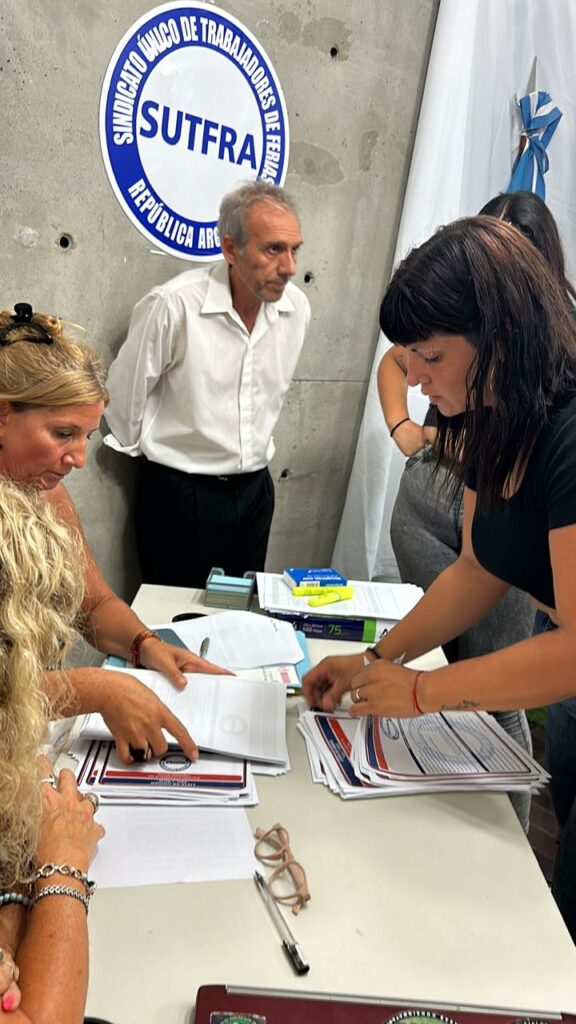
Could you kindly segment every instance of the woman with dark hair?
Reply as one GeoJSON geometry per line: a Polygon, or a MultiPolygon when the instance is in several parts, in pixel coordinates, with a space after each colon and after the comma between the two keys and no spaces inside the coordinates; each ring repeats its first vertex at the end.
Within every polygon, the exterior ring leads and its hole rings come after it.
{"type": "MultiPolygon", "coordinates": [[[[456,484],[445,465],[438,464],[432,446],[436,435],[437,411],[431,404],[422,427],[410,419],[407,401],[406,359],[403,347],[393,346],[383,356],[377,371],[378,390],[385,419],[397,446],[409,458],[402,475],[390,523],[390,538],[402,581],[427,589],[437,576],[459,556],[462,540],[463,506],[463,483],[456,484]]],[[[480,656],[530,636],[534,621],[534,606],[527,595],[512,586],[502,600],[478,623],[445,646],[448,661],[480,656]]],[[[507,221],[514,226],[538,248],[563,287],[570,301],[576,298],[576,294],[566,277],[563,251],[556,223],[546,204],[533,192],[518,192],[495,196],[479,212],[507,221]]],[[[517,710],[496,713],[498,721],[512,737],[531,753],[532,746],[525,712],[517,710]]],[[[529,831],[530,795],[523,793],[511,793],[510,797],[524,829],[529,831]]]]}
{"type": "Polygon", "coordinates": [[[502,710],[558,703],[559,721],[548,734],[552,758],[552,791],[563,831],[552,889],[572,935],[576,940],[576,891],[572,883],[576,859],[576,764],[565,764],[571,756],[576,763],[576,720],[570,698],[576,690],[576,335],[566,292],[537,250],[515,228],[490,216],[462,220],[438,231],[427,243],[412,251],[395,272],[381,306],[380,324],[388,339],[406,348],[408,384],[418,385],[438,408],[436,452],[456,480],[465,481],[463,542],[459,558],[438,577],[412,612],[367,652],[371,664],[364,669],[363,655],[324,659],[304,680],[308,703],[330,710],[346,691],[353,690],[353,717],[373,714],[406,717],[444,710],[502,710]],[[407,661],[465,632],[500,600],[511,584],[526,592],[543,613],[540,628],[546,631],[481,657],[463,660],[431,672],[415,672],[392,662],[404,653],[407,661]],[[561,774],[553,767],[563,759],[561,774]]]}
{"type": "Polygon", "coordinates": [[[576,304],[576,291],[566,276],[564,253],[555,219],[543,200],[533,192],[519,191],[512,193],[503,193],[488,201],[480,212],[481,215],[492,216],[506,221],[514,226],[538,248],[572,302],[576,304]]]}

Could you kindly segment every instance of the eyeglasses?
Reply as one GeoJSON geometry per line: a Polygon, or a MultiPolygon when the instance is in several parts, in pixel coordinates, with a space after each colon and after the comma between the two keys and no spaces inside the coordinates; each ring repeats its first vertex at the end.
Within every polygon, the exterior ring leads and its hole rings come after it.
{"type": "Polygon", "coordinates": [[[300,863],[296,861],[290,847],[290,837],[288,832],[281,824],[277,823],[267,831],[257,828],[255,834],[257,841],[254,848],[255,856],[263,863],[274,868],[267,882],[269,892],[277,902],[291,906],[293,914],[298,914],[302,908],[311,898],[304,869],[300,863]]]}
{"type": "Polygon", "coordinates": [[[37,323],[32,320],[33,315],[33,310],[31,305],[27,303],[18,303],[14,305],[15,315],[11,316],[11,322],[0,331],[0,346],[13,344],[19,341],[23,341],[36,344],[53,344],[52,337],[41,324],[37,323]],[[24,337],[20,337],[10,340],[9,335],[14,331],[24,327],[26,328],[28,335],[24,337]]]}

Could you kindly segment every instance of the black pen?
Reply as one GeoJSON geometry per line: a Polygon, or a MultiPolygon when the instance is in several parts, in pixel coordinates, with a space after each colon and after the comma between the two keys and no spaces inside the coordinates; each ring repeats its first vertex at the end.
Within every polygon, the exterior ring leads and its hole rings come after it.
{"type": "Polygon", "coordinates": [[[310,971],[310,965],[306,962],[295,938],[285,921],[267,887],[264,877],[256,870],[254,877],[256,885],[282,940],[282,945],[287,956],[297,974],[302,975],[310,971]]]}
{"type": "Polygon", "coordinates": [[[210,639],[211,638],[207,637],[202,640],[200,647],[200,657],[204,658],[208,652],[210,644],[210,639]]]}

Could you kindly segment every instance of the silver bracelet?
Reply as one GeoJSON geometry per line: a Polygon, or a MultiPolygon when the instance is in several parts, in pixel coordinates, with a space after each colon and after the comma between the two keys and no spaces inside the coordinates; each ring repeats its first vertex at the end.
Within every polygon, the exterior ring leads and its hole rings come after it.
{"type": "Polygon", "coordinates": [[[31,906],[34,907],[38,901],[46,896],[55,895],[62,895],[69,896],[76,899],[82,903],[88,915],[89,906],[91,895],[87,893],[83,894],[76,889],[70,886],[56,885],[49,885],[37,891],[31,901],[31,906]]]}
{"type": "Polygon", "coordinates": [[[96,883],[88,879],[87,875],[77,868],[67,864],[57,865],[48,862],[37,869],[35,875],[36,880],[48,878],[56,874],[74,878],[83,883],[87,893],[91,896],[96,887],[96,883]]]}

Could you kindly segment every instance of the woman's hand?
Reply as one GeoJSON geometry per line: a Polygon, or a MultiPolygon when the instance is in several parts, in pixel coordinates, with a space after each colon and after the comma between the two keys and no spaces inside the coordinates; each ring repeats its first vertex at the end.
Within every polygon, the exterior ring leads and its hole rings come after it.
{"type": "Polygon", "coordinates": [[[303,693],[309,707],[316,708],[326,711],[332,711],[340,702],[344,693],[350,690],[353,681],[363,669],[363,654],[357,655],[331,656],[324,659],[303,677],[303,693]]]}
{"type": "Polygon", "coordinates": [[[140,662],[143,667],[160,672],[164,675],[179,689],[183,689],[187,685],[183,672],[226,675],[231,673],[226,669],[219,667],[188,651],[183,648],[166,643],[154,637],[149,637],[143,641],[140,651],[140,662]]]}
{"type": "Polygon", "coordinates": [[[105,678],[105,686],[99,710],[115,741],[118,755],[125,764],[134,762],[129,747],[150,752],[157,756],[164,754],[168,748],[168,743],[162,730],[166,729],[190,759],[195,760],[198,755],[197,746],[187,730],[179,720],[153,692],[133,677],[123,672],[106,671],[101,673],[105,678]]]}
{"type": "Polygon", "coordinates": [[[94,820],[94,804],[79,793],[73,773],[67,769],[63,769],[60,773],[55,787],[46,782],[42,783],[43,815],[40,838],[36,855],[37,864],[68,864],[86,873],[98,841],[105,835],[105,829],[94,820]]]}
{"type": "Polygon", "coordinates": [[[415,670],[405,668],[393,662],[383,659],[379,659],[366,667],[351,680],[351,704],[348,710],[351,717],[356,718],[372,715],[399,718],[417,717],[421,713],[414,701],[413,690],[415,679],[418,674],[415,670]]]}
{"type": "Polygon", "coordinates": [[[0,1007],[6,1012],[11,1012],[19,1008],[21,1000],[21,994],[17,984],[19,973],[18,968],[14,961],[11,953],[6,947],[0,948],[0,1007]]]}

